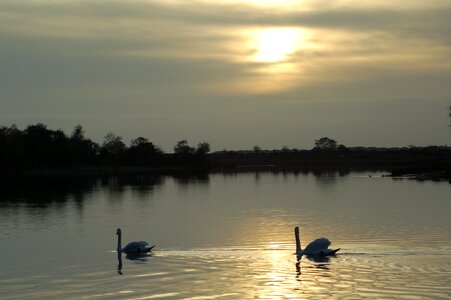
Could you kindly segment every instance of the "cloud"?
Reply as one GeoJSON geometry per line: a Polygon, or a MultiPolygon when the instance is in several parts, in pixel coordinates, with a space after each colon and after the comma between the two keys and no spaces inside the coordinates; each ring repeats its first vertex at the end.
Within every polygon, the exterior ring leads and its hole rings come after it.
{"type": "Polygon", "coordinates": [[[3,93],[15,93],[20,85],[27,85],[28,92],[51,89],[77,89],[89,91],[111,89],[151,91],[169,89],[177,86],[186,93],[200,89],[209,94],[226,93],[235,94],[253,90],[262,92],[277,91],[287,88],[295,89],[335,82],[369,80],[388,72],[407,73],[414,71],[441,72],[449,68],[450,38],[451,34],[448,18],[451,8],[438,8],[362,7],[345,9],[343,5],[318,9],[280,11],[250,6],[200,3],[189,5],[171,2],[89,1],[65,1],[56,3],[37,1],[26,2],[6,1],[1,5],[2,24],[0,33],[4,42],[0,48],[4,57],[2,77],[3,93]],[[290,56],[292,74],[264,75],[265,65],[250,61],[251,52],[257,50],[245,40],[253,39],[249,32],[274,26],[304,28],[311,33],[309,42],[313,47],[304,47],[290,56]],[[346,70],[360,68],[359,76],[346,70]],[[263,88],[268,80],[274,83],[272,88],[263,88]]]}
{"type": "MultiPolygon", "coordinates": [[[[102,126],[106,130],[96,129],[100,137],[124,123],[132,124],[128,131],[133,138],[133,128],[143,131],[148,123],[154,128],[165,128],[159,137],[169,144],[179,138],[190,137],[220,142],[219,138],[207,132],[211,128],[232,140],[235,133],[247,126],[242,136],[236,138],[236,145],[246,143],[258,144],[262,140],[250,142],[246,137],[262,127],[264,132],[273,133],[272,141],[282,141],[278,131],[288,131],[294,139],[299,126],[324,132],[331,123],[311,105],[312,101],[340,102],[351,112],[355,112],[349,99],[372,103],[383,100],[386,105],[393,99],[419,99],[429,101],[448,97],[451,74],[451,5],[446,1],[411,1],[408,5],[390,4],[386,0],[360,4],[355,1],[303,1],[302,7],[285,0],[285,6],[257,5],[255,1],[243,6],[242,1],[129,1],[123,0],[101,1],[29,1],[3,0],[0,5],[0,120],[22,115],[25,120],[53,120],[61,116],[54,124],[63,124],[64,120],[87,119],[91,127],[102,126]],[[255,43],[256,33],[269,28],[302,30],[306,37],[301,46],[288,55],[285,62],[258,62],[251,59],[258,49],[255,43]],[[291,114],[291,105],[297,106],[298,116],[291,114]],[[118,125],[117,118],[128,119],[118,125]],[[322,120],[324,124],[315,124],[314,119],[322,120]],[[180,129],[187,136],[178,136],[180,129]]],[[[350,114],[349,119],[359,122],[365,117],[350,114]]],[[[78,122],[72,121],[63,126],[71,127],[78,122]]]]}
{"type": "Polygon", "coordinates": [[[92,20],[85,25],[101,24],[107,21],[112,21],[109,25],[114,26],[122,22],[138,23],[171,22],[192,26],[216,26],[220,27],[229,26],[237,27],[246,26],[300,26],[328,28],[344,28],[350,30],[377,30],[395,27],[409,27],[413,25],[420,25],[430,28],[445,28],[449,30],[451,25],[448,17],[451,11],[451,4],[438,6],[433,3],[427,6],[419,7],[411,4],[403,6],[363,6],[355,5],[355,7],[343,6],[317,5],[313,8],[308,9],[300,7],[288,10],[282,9],[268,9],[248,5],[214,4],[210,2],[187,2],[183,1],[174,3],[163,1],[156,2],[152,1],[63,1],[57,3],[38,1],[6,1],[2,3],[0,11],[5,15],[15,15],[23,17],[23,24],[34,18],[57,17],[56,21],[64,25],[64,21],[76,23],[77,19],[92,20]]]}

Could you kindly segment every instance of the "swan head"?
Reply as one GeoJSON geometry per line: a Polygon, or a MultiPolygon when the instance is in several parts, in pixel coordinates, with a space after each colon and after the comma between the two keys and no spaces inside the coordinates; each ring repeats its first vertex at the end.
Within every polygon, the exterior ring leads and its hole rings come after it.
{"type": "Polygon", "coordinates": [[[119,235],[121,234],[121,229],[119,228],[117,228],[117,230],[116,234],[119,235]]]}

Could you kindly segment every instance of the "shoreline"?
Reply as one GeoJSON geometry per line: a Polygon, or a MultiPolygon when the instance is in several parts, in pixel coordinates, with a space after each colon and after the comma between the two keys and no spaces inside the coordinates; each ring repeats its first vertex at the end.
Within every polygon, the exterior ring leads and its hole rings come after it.
{"type": "Polygon", "coordinates": [[[212,164],[193,166],[169,166],[163,167],[141,166],[87,166],[65,167],[48,167],[21,169],[6,169],[0,170],[0,178],[1,182],[61,178],[115,176],[120,176],[146,174],[153,175],[186,175],[228,173],[269,172],[277,172],[310,173],[321,175],[322,173],[335,172],[344,174],[352,172],[364,171],[383,172],[389,173],[382,177],[390,177],[394,179],[413,179],[421,181],[427,180],[444,181],[451,181],[451,168],[447,165],[432,165],[426,166],[423,164],[416,166],[411,164],[369,163],[347,163],[334,161],[336,162],[319,163],[317,162],[290,164],[248,164],[232,165],[212,164]]]}

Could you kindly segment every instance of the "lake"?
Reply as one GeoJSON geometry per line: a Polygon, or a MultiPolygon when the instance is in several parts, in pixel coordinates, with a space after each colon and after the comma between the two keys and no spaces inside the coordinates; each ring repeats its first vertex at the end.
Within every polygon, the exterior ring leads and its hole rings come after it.
{"type": "Polygon", "coordinates": [[[373,172],[346,173],[272,172],[244,172],[170,176],[141,175],[120,177],[89,178],[85,180],[70,180],[50,179],[44,182],[3,185],[0,191],[0,299],[363,299],[451,299],[451,185],[447,182],[420,182],[412,180],[394,180],[373,172]],[[333,247],[342,248],[334,258],[313,260],[305,257],[296,263],[294,226],[299,226],[302,246],[319,237],[329,237],[333,247]],[[130,259],[123,255],[119,258],[116,252],[118,226],[122,229],[122,242],[144,240],[157,245],[152,255],[130,259]]]}

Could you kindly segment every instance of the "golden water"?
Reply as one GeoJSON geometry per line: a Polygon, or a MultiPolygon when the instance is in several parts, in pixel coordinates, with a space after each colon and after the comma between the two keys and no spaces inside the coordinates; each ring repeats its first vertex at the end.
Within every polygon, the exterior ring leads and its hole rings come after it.
{"type": "Polygon", "coordinates": [[[154,177],[138,177],[131,180],[112,178],[65,186],[16,186],[2,189],[0,206],[0,299],[286,299],[450,299],[451,251],[451,185],[447,183],[420,182],[368,176],[354,173],[346,176],[315,176],[311,174],[249,173],[233,175],[218,174],[193,178],[154,177]],[[325,260],[316,261],[303,257],[298,264],[294,252],[293,227],[300,225],[303,245],[317,237],[326,236],[332,240],[332,246],[341,248],[339,255],[325,260]],[[116,251],[116,227],[122,227],[123,241],[146,240],[157,245],[154,255],[131,260],[123,255],[121,269],[116,251]]]}

